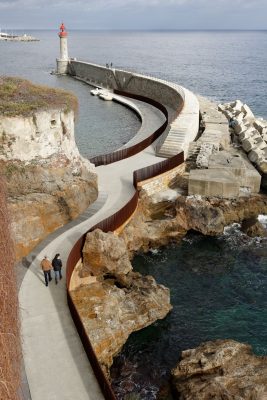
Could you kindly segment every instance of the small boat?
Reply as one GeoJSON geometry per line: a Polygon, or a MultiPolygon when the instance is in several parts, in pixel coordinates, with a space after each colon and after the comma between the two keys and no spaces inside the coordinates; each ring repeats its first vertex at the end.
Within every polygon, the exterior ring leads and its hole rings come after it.
{"type": "Polygon", "coordinates": [[[97,87],[97,88],[91,90],[90,93],[95,96],[99,95],[101,93],[101,89],[97,87]]]}
{"type": "Polygon", "coordinates": [[[113,100],[113,96],[109,93],[107,92],[102,92],[99,94],[99,98],[103,99],[104,100],[109,101],[113,100]]]}

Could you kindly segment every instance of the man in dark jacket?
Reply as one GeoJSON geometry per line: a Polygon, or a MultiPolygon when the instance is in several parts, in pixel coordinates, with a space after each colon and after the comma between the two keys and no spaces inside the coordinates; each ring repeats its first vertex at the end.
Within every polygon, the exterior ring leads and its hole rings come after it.
{"type": "Polygon", "coordinates": [[[59,279],[62,279],[62,275],[61,271],[62,267],[62,262],[60,258],[60,254],[58,253],[57,253],[52,261],[52,265],[54,270],[55,276],[55,280],[57,285],[59,279]]]}

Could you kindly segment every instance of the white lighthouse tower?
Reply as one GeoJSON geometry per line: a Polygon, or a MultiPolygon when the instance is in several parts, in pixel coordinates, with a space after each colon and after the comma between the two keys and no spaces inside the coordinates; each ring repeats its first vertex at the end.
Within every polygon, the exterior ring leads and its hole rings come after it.
{"type": "Polygon", "coordinates": [[[67,36],[68,34],[66,30],[63,22],[60,27],[60,31],[58,35],[60,39],[60,57],[57,61],[57,74],[66,74],[67,72],[69,59],[68,54],[67,36]]]}

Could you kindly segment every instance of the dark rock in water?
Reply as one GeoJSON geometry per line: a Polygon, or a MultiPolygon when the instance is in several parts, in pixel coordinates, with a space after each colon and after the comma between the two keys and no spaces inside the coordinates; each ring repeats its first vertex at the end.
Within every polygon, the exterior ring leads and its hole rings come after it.
{"type": "Polygon", "coordinates": [[[267,357],[261,357],[257,356],[252,353],[251,346],[231,340],[217,340],[204,343],[195,349],[186,350],[182,352],[181,360],[177,366],[172,372],[174,386],[179,399],[188,400],[208,400],[212,399],[223,400],[250,400],[254,399],[263,400],[267,399],[267,357]]]}
{"type": "Polygon", "coordinates": [[[242,221],[241,230],[247,235],[251,237],[266,237],[267,235],[267,231],[261,222],[256,218],[251,218],[242,221]]]}

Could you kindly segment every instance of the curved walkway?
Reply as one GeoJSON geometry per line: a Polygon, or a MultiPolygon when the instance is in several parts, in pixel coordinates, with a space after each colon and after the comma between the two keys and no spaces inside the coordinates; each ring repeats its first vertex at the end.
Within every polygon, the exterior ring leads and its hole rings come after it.
{"type": "MultiPolygon", "coordinates": [[[[60,252],[64,264],[72,247],[79,238],[94,225],[120,209],[127,203],[134,193],[132,182],[134,170],[159,162],[161,159],[155,156],[154,149],[150,146],[142,152],[134,156],[107,166],[101,166],[97,168],[99,180],[99,196],[96,202],[79,218],[52,234],[29,255],[26,260],[27,271],[22,281],[19,293],[21,316],[22,339],[25,368],[31,394],[33,400],[93,400],[104,399],[86,355],[75,327],[71,318],[67,304],[65,276],[56,287],[54,279],[47,288],[44,284],[43,274],[40,268],[40,262],[45,253],[51,258],[56,252],[60,252]]],[[[149,130],[152,131],[158,128],[165,120],[161,112],[150,106],[150,110],[146,112],[149,119],[149,130]]]]}

